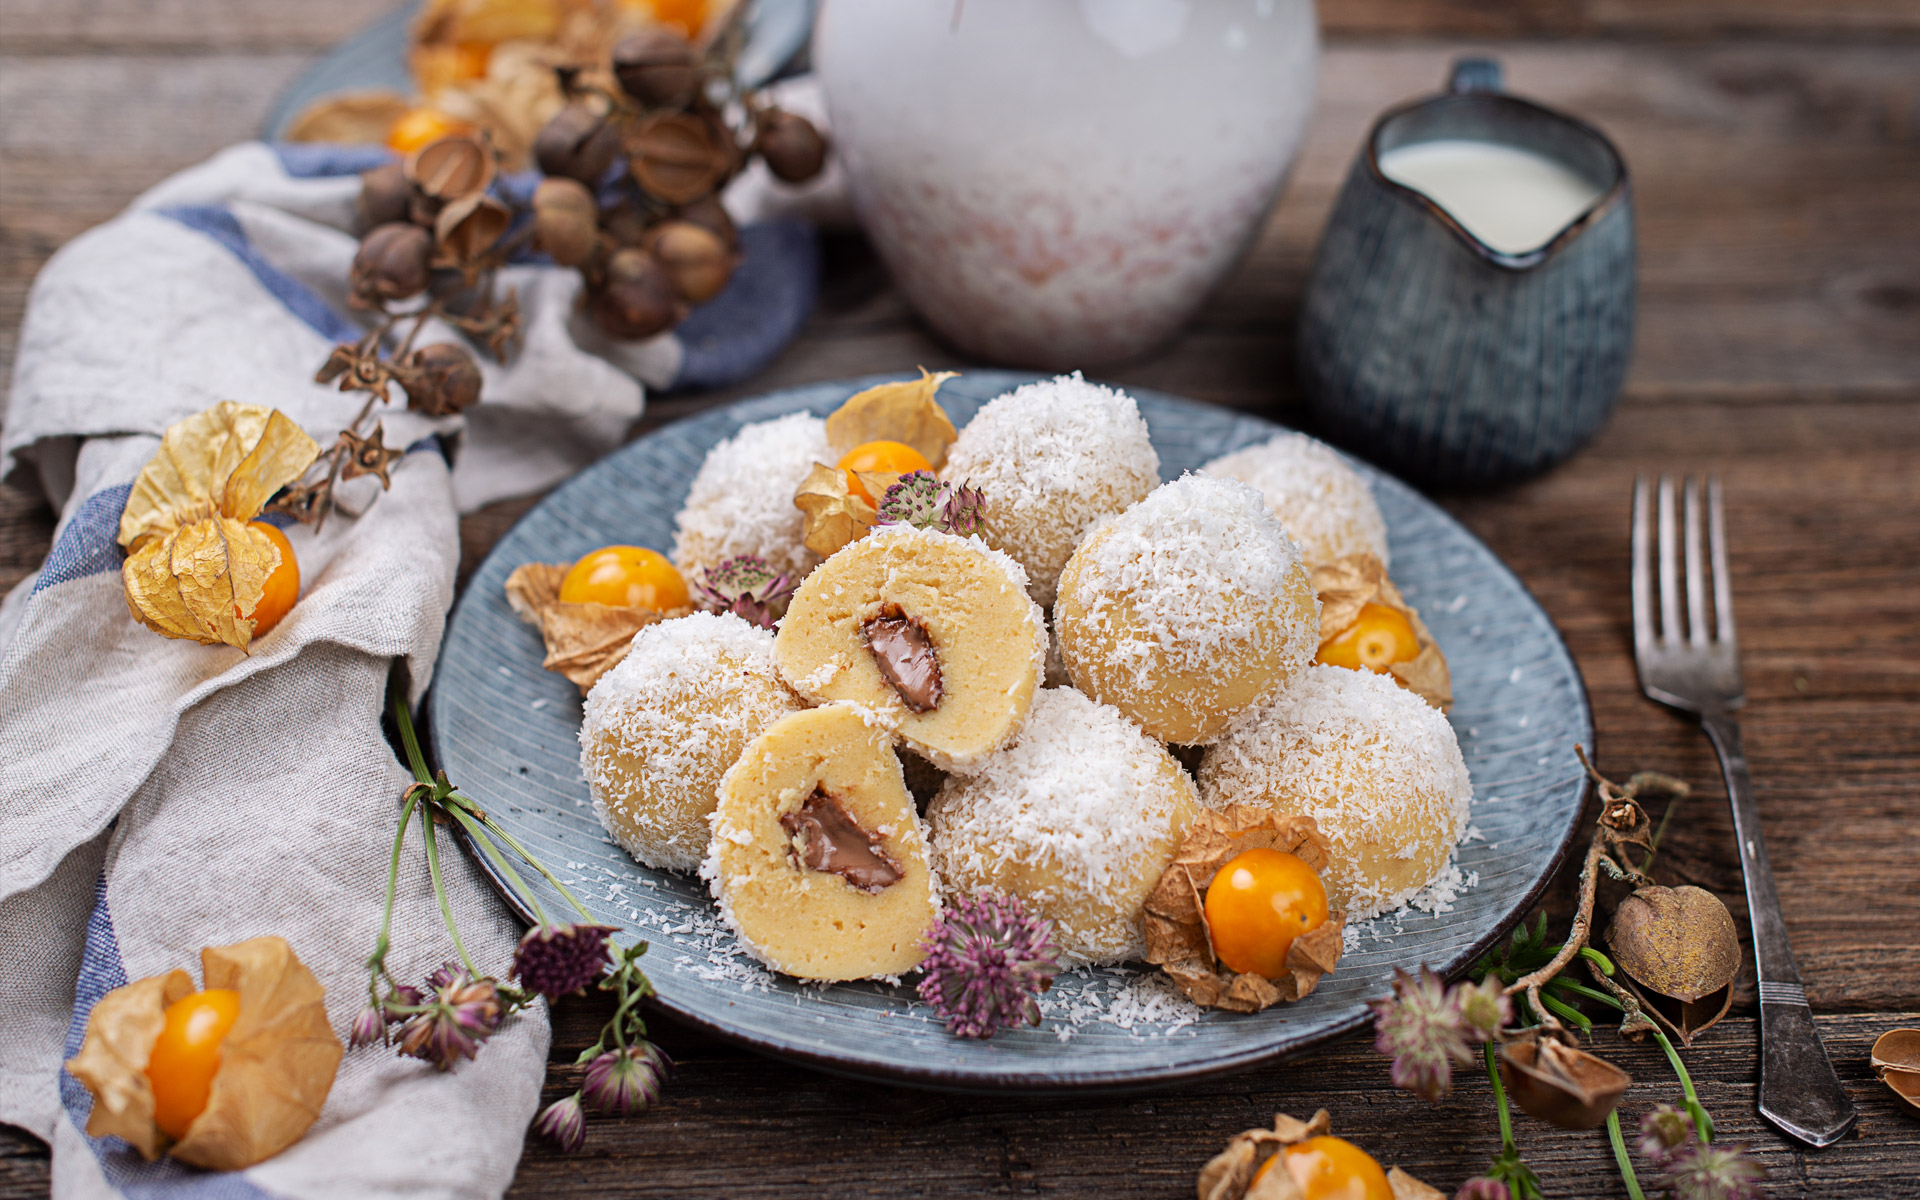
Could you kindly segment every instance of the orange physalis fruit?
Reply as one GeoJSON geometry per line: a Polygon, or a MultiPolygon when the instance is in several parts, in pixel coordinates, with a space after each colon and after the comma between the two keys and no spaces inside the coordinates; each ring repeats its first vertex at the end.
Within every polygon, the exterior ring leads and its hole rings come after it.
{"type": "Polygon", "coordinates": [[[931,463],[919,450],[902,442],[889,440],[875,440],[859,444],[840,457],[837,466],[845,475],[849,492],[859,496],[869,504],[877,507],[880,498],[872,495],[859,476],[860,472],[901,474],[932,469],[931,463]]]}
{"type": "Polygon", "coordinates": [[[219,988],[196,992],[170,1004],[165,1011],[165,1025],[152,1048],[145,1071],[154,1095],[153,1121],[171,1138],[184,1138],[193,1121],[205,1110],[214,1078],[220,1064],[220,1047],[239,1014],[239,993],[231,989],[219,988]]]}
{"type": "Polygon", "coordinates": [[[451,65],[456,79],[477,80],[486,78],[493,46],[485,42],[465,42],[455,46],[451,65]]]}
{"type": "Polygon", "coordinates": [[[1266,848],[1255,848],[1243,852],[1222,866],[1207,889],[1203,908],[1215,955],[1231,971],[1277,979],[1287,972],[1287,958],[1296,938],[1325,925],[1330,913],[1326,891],[1316,871],[1293,853],[1266,848]]]}
{"type": "Polygon", "coordinates": [[[1321,647],[1315,661],[1321,664],[1384,673],[1394,664],[1414,660],[1420,653],[1420,645],[1412,625],[1401,612],[1380,603],[1365,603],[1351,626],[1321,647]]]}
{"type": "Polygon", "coordinates": [[[595,603],[617,608],[644,608],[663,613],[689,604],[689,591],[680,573],[666,557],[653,550],[633,546],[615,545],[596,550],[582,557],[568,571],[560,586],[559,601],[571,604],[595,603]]]}
{"type": "Polygon", "coordinates": [[[1303,1200],[1394,1200],[1395,1194],[1386,1174],[1373,1158],[1354,1144],[1338,1137],[1323,1135],[1285,1146],[1265,1163],[1251,1182],[1256,1185],[1278,1163],[1283,1164],[1303,1200]]]}
{"type": "Polygon", "coordinates": [[[243,619],[252,618],[254,622],[253,637],[262,637],[283,619],[298,600],[301,582],[298,563],[291,544],[283,530],[269,522],[253,521],[248,525],[268,537],[279,551],[279,563],[266,578],[260,600],[251,613],[242,612],[235,606],[236,615],[243,619]]]}
{"type": "Polygon", "coordinates": [[[387,135],[387,146],[400,153],[408,154],[445,137],[473,132],[471,123],[454,118],[437,110],[428,108],[414,108],[394,122],[387,135]]]}

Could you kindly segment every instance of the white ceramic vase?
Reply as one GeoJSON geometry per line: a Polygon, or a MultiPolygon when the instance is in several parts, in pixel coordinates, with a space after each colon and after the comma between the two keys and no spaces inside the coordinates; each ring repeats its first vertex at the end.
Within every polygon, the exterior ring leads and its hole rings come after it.
{"type": "Polygon", "coordinates": [[[1098,366],[1144,355],[1173,335],[1238,261],[1268,213],[1300,145],[1314,96],[1318,39],[1313,0],[826,0],[815,29],[813,59],[827,98],[835,142],[860,219],[909,301],[937,332],[963,350],[993,361],[1059,369],[1098,366]]]}

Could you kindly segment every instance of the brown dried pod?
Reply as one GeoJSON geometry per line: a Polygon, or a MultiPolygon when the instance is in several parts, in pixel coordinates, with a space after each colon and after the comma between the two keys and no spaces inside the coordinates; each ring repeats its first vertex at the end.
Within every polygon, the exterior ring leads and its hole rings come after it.
{"type": "Polygon", "coordinates": [[[591,256],[599,237],[598,210],[594,196],[587,186],[571,178],[551,177],[542,181],[533,193],[532,204],[538,244],[558,263],[565,266],[578,266],[591,256]]]}
{"type": "Polygon", "coordinates": [[[403,171],[413,190],[410,209],[412,220],[423,225],[432,225],[443,207],[455,200],[485,192],[492,184],[498,166],[491,147],[482,135],[456,134],[441,138],[417,149],[404,160],[403,171]]]}
{"type": "Polygon", "coordinates": [[[686,221],[670,220],[650,228],[642,244],[667,270],[679,295],[690,304],[700,304],[714,297],[724,288],[735,266],[736,256],[723,239],[713,231],[686,221]]]}
{"type": "Polygon", "coordinates": [[[1920,1029],[1902,1029],[1889,1030],[1877,1038],[1872,1048],[1870,1062],[1877,1076],[1916,1114],[1920,1114],[1920,1029]]]}
{"type": "Polygon", "coordinates": [[[1699,887],[1643,886],[1620,903],[1604,939],[1632,989],[1642,998],[1650,1015],[1689,1046],[1693,1038],[1722,1019],[1730,1009],[1732,985],[1740,969],[1742,958],[1736,927],[1723,901],[1699,887]]]}
{"type": "Polygon", "coordinates": [[[522,619],[540,630],[547,651],[542,666],[573,681],[584,696],[600,678],[627,655],[634,635],[642,628],[663,619],[685,615],[691,608],[662,613],[648,608],[566,603],[559,599],[560,588],[571,564],[526,563],[514,570],[503,585],[511,607],[522,619]]]}
{"type": "Polygon", "coordinates": [[[362,239],[351,266],[349,281],[353,296],[362,303],[370,306],[411,297],[425,290],[431,277],[430,262],[434,241],[431,232],[409,223],[391,222],[374,228],[362,239]]]}
{"type": "Polygon", "coordinates": [[[1204,905],[1206,891],[1221,867],[1246,850],[1265,848],[1295,854],[1318,872],[1327,865],[1330,846],[1310,816],[1278,816],[1267,806],[1232,805],[1220,812],[1203,812],[1192,822],[1179,848],[1144,903],[1143,927],[1147,961],[1159,965],[1196,1005],[1244,1013],[1258,1012],[1278,1002],[1302,1000],[1338,963],[1343,947],[1344,914],[1336,911],[1321,926],[1296,938],[1286,958],[1286,972],[1275,980],[1252,974],[1237,974],[1220,963],[1214,953],[1204,905]]]}
{"type": "Polygon", "coordinates": [[[512,212],[505,204],[484,193],[474,193],[449,202],[440,212],[434,226],[435,253],[432,265],[468,269],[497,244],[512,223],[512,212]]]}
{"type": "Polygon", "coordinates": [[[680,113],[659,113],[644,117],[631,126],[624,140],[629,169],[638,185],[650,195],[669,204],[688,204],[711,193],[725,178],[732,164],[732,152],[717,133],[714,124],[697,116],[680,113]]]}
{"type": "Polygon", "coordinates": [[[596,186],[605,175],[620,150],[620,133],[616,122],[581,102],[562,107],[536,135],[532,149],[539,168],[546,176],[573,179],[589,186],[596,186]]]}
{"type": "Polygon", "coordinates": [[[380,225],[408,221],[411,186],[406,180],[402,163],[392,162],[361,173],[362,187],[357,203],[359,228],[365,232],[380,225]]]}
{"type": "Polygon", "coordinates": [[[1600,1127],[1619,1104],[1633,1080],[1627,1072],[1589,1052],[1566,1045],[1555,1038],[1535,1033],[1503,1044],[1499,1052],[1501,1079],[1515,1103],[1531,1116],[1564,1129],[1583,1130],[1600,1127]]]}
{"type": "Polygon", "coordinates": [[[675,219],[696,225],[718,235],[730,249],[738,249],[739,237],[737,227],[717,195],[709,195],[682,207],[675,214],[675,219]]]}
{"type": "Polygon", "coordinates": [[[407,393],[409,409],[433,416],[456,415],[478,402],[483,379],[476,361],[466,349],[456,344],[443,342],[431,344],[416,350],[409,356],[401,382],[407,393]]]}
{"type": "Polygon", "coordinates": [[[698,57],[692,43],[673,30],[656,26],[629,35],[618,42],[612,52],[612,69],[623,91],[645,106],[681,108],[692,100],[701,80],[698,57]]]}
{"type": "Polygon", "coordinates": [[[667,270],[643,249],[623,248],[609,256],[602,280],[587,292],[587,311],[602,330],[615,338],[636,339],[651,337],[672,327],[685,314],[667,270]]]}
{"type": "Polygon", "coordinates": [[[1317,660],[1343,666],[1366,662],[1375,644],[1384,650],[1411,632],[1418,651],[1411,658],[1385,663],[1383,672],[1445,713],[1452,702],[1449,667],[1429,629],[1387,576],[1386,567],[1374,556],[1364,552],[1343,557],[1312,569],[1311,582],[1323,605],[1317,660]],[[1398,639],[1383,634],[1382,621],[1391,624],[1396,616],[1405,623],[1398,631],[1398,639]],[[1378,606],[1371,614],[1367,607],[1378,606]]]}
{"type": "Polygon", "coordinates": [[[775,108],[768,108],[757,114],[757,149],[774,176],[788,183],[802,183],[816,176],[824,166],[827,149],[826,140],[812,123],[804,117],[775,108]]]}
{"type": "MultiPolygon", "coordinates": [[[[1196,1200],[1301,1200],[1302,1193],[1287,1169],[1263,1170],[1271,1159],[1288,1147],[1332,1134],[1329,1113],[1323,1109],[1304,1122],[1284,1114],[1275,1114],[1273,1129],[1250,1129],[1234,1136],[1223,1150],[1202,1167],[1196,1181],[1196,1200]]],[[[1444,1194],[1394,1166],[1385,1171],[1393,1200],[1445,1200],[1444,1194]]]]}

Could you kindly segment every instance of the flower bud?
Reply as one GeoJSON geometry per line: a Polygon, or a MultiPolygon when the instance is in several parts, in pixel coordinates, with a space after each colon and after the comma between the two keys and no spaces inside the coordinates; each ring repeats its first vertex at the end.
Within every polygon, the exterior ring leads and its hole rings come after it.
{"type": "Polygon", "coordinates": [[[554,1142],[565,1152],[577,1151],[586,1138],[585,1119],[580,1094],[576,1092],[550,1105],[539,1114],[533,1125],[533,1131],[554,1142]]]}
{"type": "Polygon", "coordinates": [[[423,225],[432,224],[445,205],[464,197],[484,193],[492,184],[497,167],[491,147],[480,135],[454,134],[431,142],[410,154],[403,164],[404,175],[413,188],[410,211],[412,220],[423,225]]]}
{"type": "Polygon", "coordinates": [[[630,171],[638,185],[653,197],[670,204],[688,204],[710,194],[728,174],[734,157],[713,123],[691,115],[679,113],[662,113],[642,118],[631,127],[624,141],[630,171]]]}
{"type": "Polygon", "coordinates": [[[683,312],[674,290],[671,276],[652,256],[637,248],[626,248],[615,252],[608,260],[604,279],[588,292],[587,311],[603,331],[616,338],[641,339],[660,333],[676,324],[683,312]]]}
{"type": "Polygon", "coordinates": [[[408,223],[392,222],[375,227],[362,239],[350,270],[350,285],[353,295],[364,304],[375,306],[382,302],[406,299],[423,291],[430,280],[429,258],[433,247],[433,236],[426,230],[408,223]]]}
{"type": "Polygon", "coordinates": [[[599,235],[597,203],[587,186],[572,178],[549,177],[536,188],[532,201],[538,243],[558,263],[565,266],[578,266],[592,254],[599,235]]]}
{"type": "Polygon", "coordinates": [[[414,351],[408,358],[401,382],[408,393],[408,408],[434,417],[458,414],[478,402],[482,383],[481,373],[472,355],[461,346],[451,343],[434,343],[414,351]]]}
{"type": "Polygon", "coordinates": [[[386,1040],[386,1019],[381,1009],[369,1004],[357,1014],[350,1030],[349,1048],[358,1049],[386,1040]]]}
{"type": "Polygon", "coordinates": [[[540,170],[548,176],[573,179],[591,187],[597,185],[608,170],[620,147],[618,125],[584,104],[574,103],[561,108],[536,136],[533,151],[540,170]]]}
{"type": "Polygon", "coordinates": [[[724,288],[734,269],[735,256],[718,234],[690,222],[674,220],[652,227],[642,244],[666,269],[679,296],[691,304],[705,303],[724,288]]]}
{"type": "Polygon", "coordinates": [[[359,227],[364,232],[380,225],[407,221],[411,186],[406,180],[402,163],[392,162],[361,173],[362,187],[357,203],[359,227]]]}
{"type": "Polygon", "coordinates": [[[1554,1038],[1537,1036],[1509,1042],[1500,1049],[1500,1076],[1516,1104],[1526,1113],[1563,1129],[1582,1130],[1598,1128],[1616,1108],[1633,1080],[1625,1071],[1588,1052],[1565,1045],[1554,1038]]]}
{"type": "Polygon", "coordinates": [[[757,115],[758,140],[757,148],[772,173],[781,180],[790,183],[801,183],[812,178],[823,169],[827,149],[826,141],[813,124],[805,118],[779,109],[766,109],[757,115]]]}
{"type": "Polygon", "coordinates": [[[512,973],[524,986],[552,1000],[564,995],[583,993],[586,988],[600,979],[610,962],[608,939],[615,929],[603,925],[575,923],[558,925],[536,925],[530,928],[516,948],[512,973]]]}
{"type": "Polygon", "coordinates": [[[615,45],[612,55],[613,70],[622,90],[645,106],[678,108],[685,106],[693,97],[701,76],[696,53],[688,40],[672,30],[655,26],[629,35],[615,45]]]}

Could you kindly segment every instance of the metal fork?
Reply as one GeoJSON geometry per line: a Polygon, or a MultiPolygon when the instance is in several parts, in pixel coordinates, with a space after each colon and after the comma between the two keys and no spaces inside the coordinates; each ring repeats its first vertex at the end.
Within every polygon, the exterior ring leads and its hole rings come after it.
{"type": "Polygon", "coordinates": [[[1729,713],[1744,703],[1728,572],[1721,489],[1716,478],[1707,481],[1705,521],[1711,573],[1711,607],[1702,550],[1702,507],[1698,483],[1690,477],[1683,488],[1683,516],[1678,523],[1673,479],[1661,476],[1657,500],[1657,564],[1652,493],[1645,477],[1635,480],[1632,535],[1632,590],[1635,657],[1642,689],[1649,698],[1696,717],[1719,755],[1739,845],[1752,933],[1760,1009],[1761,1063],[1758,1111],[1785,1132],[1815,1147],[1832,1145],[1854,1124],[1857,1114],[1821,1043],[1791,951],[1765,846],[1738,725],[1729,713]],[[1682,623],[1681,590],[1684,585],[1689,622],[1682,623]]]}

